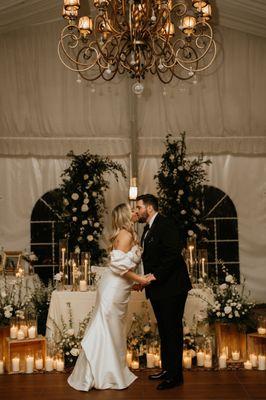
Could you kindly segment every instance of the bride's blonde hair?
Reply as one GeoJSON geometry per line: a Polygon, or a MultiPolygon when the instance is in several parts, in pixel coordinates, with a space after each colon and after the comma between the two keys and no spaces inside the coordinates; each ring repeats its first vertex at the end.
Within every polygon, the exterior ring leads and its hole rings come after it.
{"type": "Polygon", "coordinates": [[[134,226],[132,221],[131,220],[131,210],[129,205],[125,203],[123,203],[118,205],[113,209],[112,214],[112,232],[109,239],[110,241],[110,249],[113,249],[114,243],[120,231],[123,229],[127,230],[132,236],[134,244],[135,243],[137,243],[137,236],[135,231],[134,230],[134,226]]]}

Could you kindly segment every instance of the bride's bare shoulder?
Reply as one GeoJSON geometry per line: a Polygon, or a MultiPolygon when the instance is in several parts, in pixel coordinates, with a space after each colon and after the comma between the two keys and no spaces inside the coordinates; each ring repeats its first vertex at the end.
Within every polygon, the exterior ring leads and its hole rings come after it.
{"type": "Polygon", "coordinates": [[[114,245],[115,249],[118,249],[124,251],[129,251],[132,245],[133,239],[132,234],[125,229],[122,229],[118,234],[115,240],[114,245]]]}

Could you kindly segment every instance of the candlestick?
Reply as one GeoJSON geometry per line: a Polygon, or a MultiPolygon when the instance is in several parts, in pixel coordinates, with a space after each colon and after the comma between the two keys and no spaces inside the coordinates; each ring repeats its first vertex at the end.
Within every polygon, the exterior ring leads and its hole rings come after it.
{"type": "Polygon", "coordinates": [[[155,366],[154,363],[154,354],[152,353],[148,353],[146,354],[147,360],[147,368],[153,368],[155,366]]]}
{"type": "Polygon", "coordinates": [[[247,360],[248,361],[244,362],[244,368],[248,370],[251,370],[252,369],[252,365],[251,361],[247,360]]]}
{"type": "Polygon", "coordinates": [[[10,337],[11,339],[15,339],[17,338],[18,328],[16,325],[12,325],[10,328],[10,337]]]}
{"type": "Polygon", "coordinates": [[[34,365],[34,357],[32,356],[26,356],[26,371],[24,372],[29,373],[33,373],[34,365]]]}
{"type": "Polygon", "coordinates": [[[3,374],[4,372],[4,361],[2,360],[0,360],[0,374],[3,374]]]}
{"type": "Polygon", "coordinates": [[[265,370],[266,368],[266,357],[263,355],[258,355],[258,370],[265,370]]]}
{"type": "Polygon", "coordinates": [[[16,356],[12,358],[12,371],[15,372],[19,372],[20,368],[20,360],[19,356],[16,356]]]}
{"type": "Polygon", "coordinates": [[[238,361],[240,358],[240,352],[238,351],[233,351],[232,354],[232,358],[234,361],[238,361]]]}
{"type": "Polygon", "coordinates": [[[198,351],[197,354],[197,366],[204,366],[204,361],[205,355],[203,351],[198,351]]]}
{"type": "Polygon", "coordinates": [[[219,357],[219,368],[221,369],[225,369],[227,365],[226,360],[227,360],[226,355],[227,354],[221,354],[219,357]]]}

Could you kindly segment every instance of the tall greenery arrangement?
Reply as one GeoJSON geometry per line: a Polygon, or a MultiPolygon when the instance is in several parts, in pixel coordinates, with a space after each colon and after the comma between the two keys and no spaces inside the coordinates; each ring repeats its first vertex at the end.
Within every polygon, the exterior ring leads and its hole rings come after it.
{"type": "Polygon", "coordinates": [[[56,213],[60,218],[63,224],[63,235],[69,239],[69,247],[72,252],[77,246],[82,251],[87,251],[91,253],[92,258],[92,262],[99,262],[104,255],[104,250],[99,247],[99,238],[103,230],[103,216],[106,209],[104,194],[110,185],[110,175],[113,175],[117,182],[119,172],[125,179],[125,172],[122,166],[106,157],[93,154],[88,151],[76,156],[72,151],[68,155],[71,161],[69,167],[65,169],[62,175],[63,182],[57,192],[56,213]]]}
{"type": "Polygon", "coordinates": [[[211,164],[211,160],[204,160],[202,154],[192,160],[188,160],[186,153],[185,132],[183,132],[177,140],[173,139],[171,134],[167,135],[165,142],[166,149],[162,156],[162,160],[160,168],[154,178],[157,180],[157,188],[160,208],[163,214],[172,218],[176,221],[180,229],[181,239],[184,245],[188,236],[196,234],[200,241],[202,238],[202,233],[204,229],[202,222],[204,216],[202,204],[202,200],[203,184],[206,180],[206,174],[205,167],[211,164]]]}

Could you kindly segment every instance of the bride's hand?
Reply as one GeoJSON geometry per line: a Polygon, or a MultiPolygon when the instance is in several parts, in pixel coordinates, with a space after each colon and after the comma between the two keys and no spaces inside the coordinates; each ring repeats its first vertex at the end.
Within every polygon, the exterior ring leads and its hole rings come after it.
{"type": "Polygon", "coordinates": [[[139,279],[139,283],[143,286],[147,286],[152,281],[156,279],[153,274],[147,274],[149,275],[140,276],[139,279]]]}

